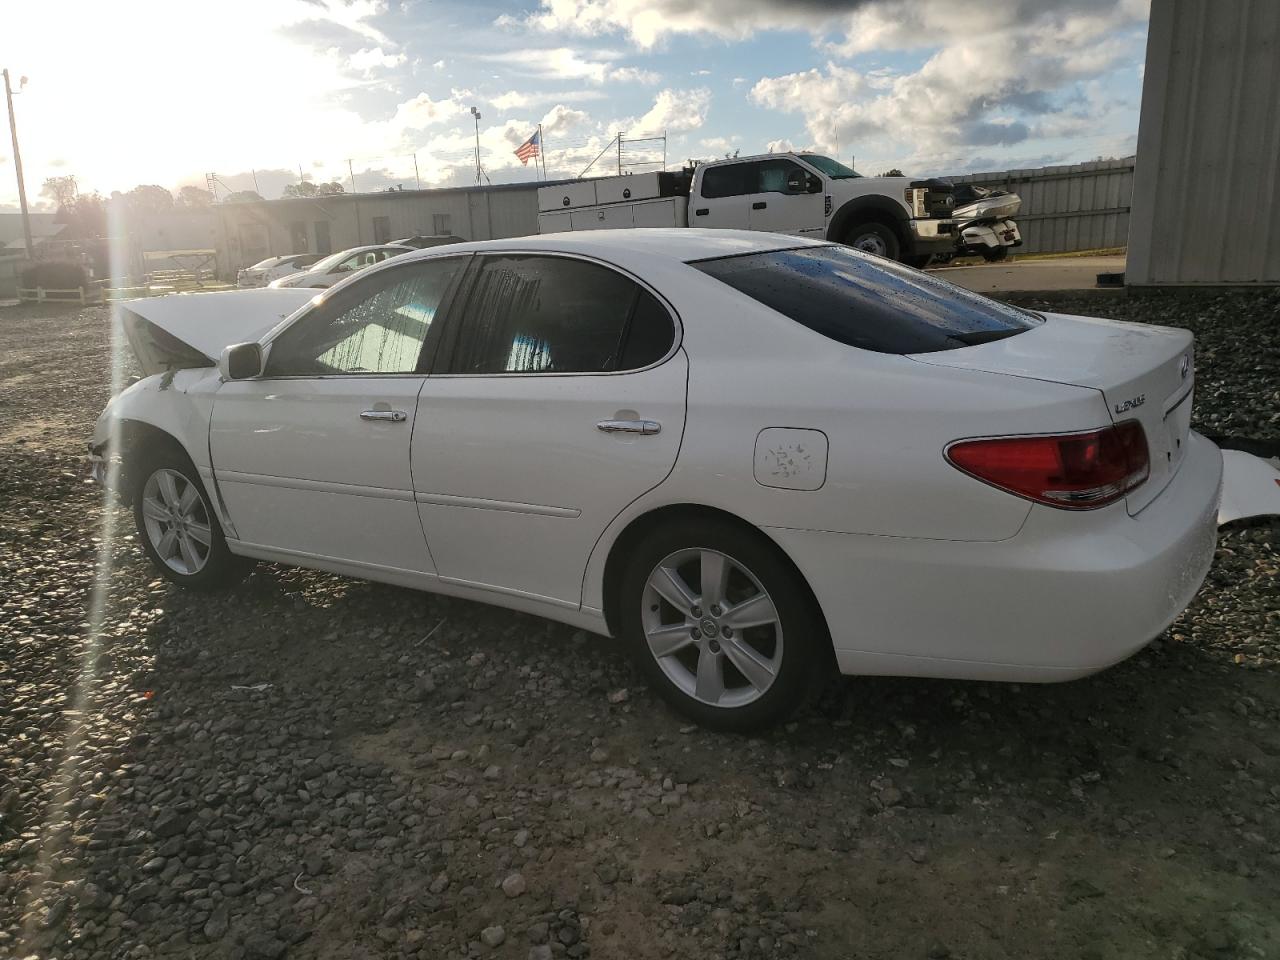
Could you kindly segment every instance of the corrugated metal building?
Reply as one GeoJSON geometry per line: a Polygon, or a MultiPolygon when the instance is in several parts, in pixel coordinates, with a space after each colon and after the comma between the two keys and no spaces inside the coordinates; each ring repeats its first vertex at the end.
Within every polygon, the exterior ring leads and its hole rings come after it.
{"type": "Polygon", "coordinates": [[[1280,284],[1280,2],[1273,0],[1154,0],[1151,10],[1126,274],[1129,285],[1280,284]]]}
{"type": "Polygon", "coordinates": [[[340,194],[308,198],[223,202],[214,207],[220,226],[219,267],[226,275],[270,256],[302,252],[324,253],[416,235],[433,236],[457,236],[470,241],[537,234],[537,190],[543,183],[532,182],[474,187],[358,194],[340,194]]]}

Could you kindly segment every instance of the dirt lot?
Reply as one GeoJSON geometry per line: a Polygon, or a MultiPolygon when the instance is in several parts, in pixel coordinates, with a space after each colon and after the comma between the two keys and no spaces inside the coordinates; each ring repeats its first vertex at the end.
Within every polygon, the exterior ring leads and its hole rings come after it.
{"type": "MultiPolygon", "coordinates": [[[[1258,523],[1225,532],[1205,589],[1168,633],[1130,661],[1090,680],[1047,687],[878,679],[837,680],[795,723],[757,740],[718,736],[685,726],[656,702],[615,644],[528,616],[331,576],[264,565],[233,593],[185,594],[154,576],[135,546],[131,519],[80,477],[82,445],[108,393],[109,321],[106,309],[0,311],[0,956],[75,957],[767,958],[1256,958],[1280,956],[1280,637],[1276,525],[1258,523]]],[[[1280,438],[1280,296],[1092,301],[1082,310],[1194,326],[1200,338],[1196,423],[1214,431],[1280,438]]],[[[1081,597],[1080,631],[1089,630],[1088,597],[1081,597]]]]}

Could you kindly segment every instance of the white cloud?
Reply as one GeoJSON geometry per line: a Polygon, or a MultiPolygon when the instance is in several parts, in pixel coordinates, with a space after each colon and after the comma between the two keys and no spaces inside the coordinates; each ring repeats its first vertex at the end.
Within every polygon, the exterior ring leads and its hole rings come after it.
{"type": "Polygon", "coordinates": [[[562,135],[589,124],[591,117],[584,111],[573,109],[563,104],[558,104],[545,114],[540,122],[544,132],[549,134],[562,135]]]}
{"type": "Polygon", "coordinates": [[[368,76],[379,68],[388,69],[403,64],[406,60],[404,53],[386,53],[380,47],[361,49],[348,57],[348,63],[354,69],[368,76]]]}
{"type": "Polygon", "coordinates": [[[629,66],[615,69],[609,72],[608,79],[613,82],[634,83],[645,85],[654,85],[660,82],[662,78],[660,74],[654,71],[629,66]]]}
{"type": "Polygon", "coordinates": [[[446,60],[441,59],[432,63],[432,68],[438,71],[443,71],[446,66],[446,60]]]}
{"type": "Polygon", "coordinates": [[[617,129],[625,130],[628,136],[634,137],[659,135],[691,131],[702,127],[705,122],[711,99],[711,92],[704,88],[689,90],[664,89],[658,93],[651,109],[638,119],[618,122],[617,129]]]}
{"type": "Polygon", "coordinates": [[[391,123],[393,129],[402,131],[417,130],[464,115],[469,109],[461,102],[469,93],[465,91],[454,91],[448,99],[432,100],[429,94],[424,92],[398,105],[391,123]]]}
{"type": "Polygon", "coordinates": [[[984,147],[1008,147],[1043,135],[1072,136],[1107,132],[1097,126],[1105,112],[1102,98],[1078,114],[1063,108],[1067,93],[1130,61],[1137,54],[1135,36],[1123,29],[1134,15],[1129,5],[1110,5],[1102,11],[1043,7],[1014,9],[1017,16],[1004,23],[1005,8],[988,7],[966,19],[964,36],[932,29],[954,18],[945,0],[884,0],[854,12],[850,37],[830,49],[837,54],[854,54],[872,45],[880,49],[919,44],[923,34],[939,47],[917,70],[861,72],[833,61],[823,68],[759,79],[749,97],[759,105],[803,116],[807,133],[821,150],[894,156],[927,166],[950,165],[984,147]]]}

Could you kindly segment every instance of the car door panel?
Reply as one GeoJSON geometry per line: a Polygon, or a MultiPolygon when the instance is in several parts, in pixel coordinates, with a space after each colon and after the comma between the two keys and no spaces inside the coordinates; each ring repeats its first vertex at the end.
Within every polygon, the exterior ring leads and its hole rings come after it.
{"type": "Polygon", "coordinates": [[[750,230],[784,233],[802,236],[822,236],[825,230],[824,199],[822,193],[809,193],[807,189],[806,172],[799,164],[785,158],[772,159],[759,163],[759,192],[749,197],[750,203],[749,226],[750,230]]]}
{"type": "Polygon", "coordinates": [[[269,344],[265,376],[224,383],[216,395],[210,428],[210,452],[216,480],[239,540],[265,548],[428,574],[434,571],[414,502],[410,445],[427,360],[438,338],[450,297],[470,258],[441,257],[379,270],[346,286],[286,328],[269,344]]]}
{"type": "Polygon", "coordinates": [[[630,502],[662,482],[674,466],[684,428],[687,362],[682,350],[658,367],[637,373],[573,376],[432,377],[421,392],[413,442],[413,470],[419,510],[441,577],[542,597],[575,607],[580,603],[583,573],[592,548],[603,530],[630,502]],[[657,434],[605,433],[597,424],[609,420],[649,420],[661,425],[657,434]]]}
{"type": "Polygon", "coordinates": [[[300,553],[433,573],[413,499],[409,446],[421,376],[380,378],[366,377],[235,381],[223,385],[217,395],[210,433],[210,451],[219,488],[240,539],[251,543],[300,553]],[[404,420],[370,420],[360,417],[365,412],[404,413],[404,420]]]}
{"type": "Polygon", "coordinates": [[[454,347],[442,374],[429,377],[420,396],[412,449],[415,496],[441,578],[546,599],[572,608],[580,605],[583,575],[592,547],[605,528],[629,503],[663,481],[674,465],[684,428],[688,360],[678,346],[678,328],[668,307],[622,272],[585,258],[545,255],[520,257],[499,254],[475,258],[466,307],[454,313],[454,347]]]}
{"type": "Polygon", "coordinates": [[[703,228],[749,229],[751,204],[756,188],[756,163],[750,162],[718,165],[707,168],[700,179],[698,195],[690,197],[689,226],[703,228]]]}

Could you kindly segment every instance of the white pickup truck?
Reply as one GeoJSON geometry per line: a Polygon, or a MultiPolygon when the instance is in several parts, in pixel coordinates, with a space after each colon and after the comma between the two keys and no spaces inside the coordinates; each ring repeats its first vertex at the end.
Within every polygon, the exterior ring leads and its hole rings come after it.
{"type": "Polygon", "coordinates": [[[781,153],[709,162],[678,173],[648,173],[552,184],[539,189],[539,233],[630,227],[682,227],[751,229],[828,239],[914,266],[923,267],[933,255],[955,252],[952,187],[948,181],[902,177],[864,177],[832,158],[810,153],[781,153]]]}

